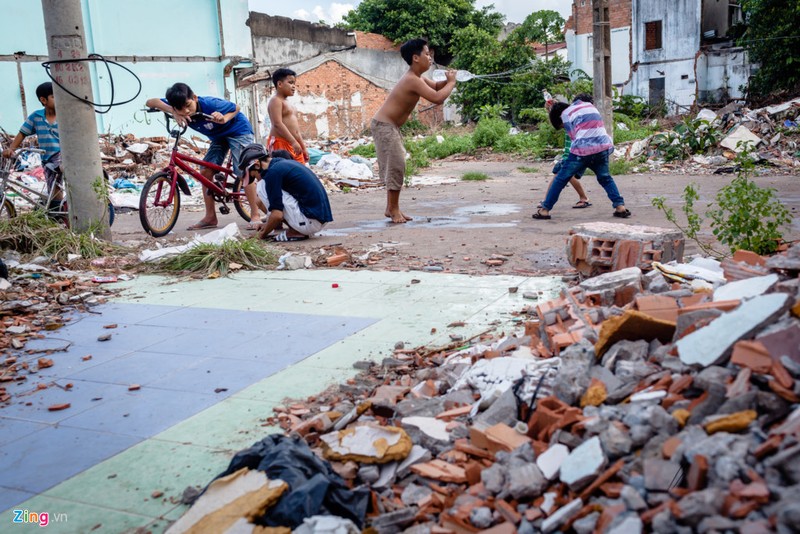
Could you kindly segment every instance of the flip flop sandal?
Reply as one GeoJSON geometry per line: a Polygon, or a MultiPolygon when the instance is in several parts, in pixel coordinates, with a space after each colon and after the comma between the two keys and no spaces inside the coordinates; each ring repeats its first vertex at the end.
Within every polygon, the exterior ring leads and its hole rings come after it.
{"type": "Polygon", "coordinates": [[[571,207],[574,209],[581,209],[589,207],[593,205],[590,202],[586,201],[580,201],[571,207]]]}
{"type": "Polygon", "coordinates": [[[187,231],[199,230],[210,229],[214,229],[218,228],[218,224],[209,223],[205,223],[199,222],[192,225],[187,228],[187,231]]]}
{"type": "Polygon", "coordinates": [[[279,242],[292,242],[303,241],[309,239],[309,236],[289,236],[286,231],[284,231],[277,234],[273,237],[274,241],[279,242]]]}
{"type": "Polygon", "coordinates": [[[541,214],[539,210],[532,215],[533,220],[534,219],[543,220],[550,220],[551,218],[550,214],[546,215],[541,214]]]}
{"type": "Polygon", "coordinates": [[[612,213],[614,217],[623,218],[627,218],[631,216],[631,212],[627,209],[626,210],[621,212],[616,210],[612,213]]]}

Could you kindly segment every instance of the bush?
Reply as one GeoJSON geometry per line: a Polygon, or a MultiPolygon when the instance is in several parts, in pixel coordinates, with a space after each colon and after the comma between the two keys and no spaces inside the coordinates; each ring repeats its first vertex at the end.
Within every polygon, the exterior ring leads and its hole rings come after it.
{"type": "Polygon", "coordinates": [[[473,134],[473,142],[476,147],[490,147],[496,144],[498,140],[508,135],[509,128],[509,124],[502,119],[489,117],[480,120],[473,134]]]}
{"type": "Polygon", "coordinates": [[[442,159],[454,154],[463,153],[469,153],[473,151],[475,146],[471,135],[453,135],[451,136],[445,135],[443,143],[439,143],[435,136],[428,137],[421,142],[428,156],[433,159],[442,159]]]}
{"type": "MultiPolygon", "coordinates": [[[[749,145],[737,155],[738,174],[736,178],[719,190],[716,196],[716,207],[709,205],[705,215],[711,218],[712,233],[721,244],[728,246],[730,253],[740,249],[748,250],[762,255],[775,252],[783,236],[781,229],[790,223],[792,219],[790,213],[777,197],[774,189],[760,187],[750,179],[754,165],[749,145]]],[[[682,231],[689,238],[694,240],[705,253],[720,257],[728,255],[699,240],[699,236],[703,219],[694,209],[694,203],[700,199],[695,184],[690,184],[684,189],[682,210],[686,216],[687,222],[685,229],[678,222],[672,208],[666,207],[664,197],[657,197],[652,200],[653,205],[664,212],[666,218],[682,231]]]]}
{"type": "Polygon", "coordinates": [[[364,145],[358,146],[349,151],[351,155],[356,155],[367,158],[373,158],[377,157],[376,152],[375,145],[372,143],[364,145]]]}
{"type": "Polygon", "coordinates": [[[413,135],[423,135],[429,133],[429,127],[427,126],[416,118],[411,118],[405,123],[400,127],[401,132],[404,136],[413,135]]]}

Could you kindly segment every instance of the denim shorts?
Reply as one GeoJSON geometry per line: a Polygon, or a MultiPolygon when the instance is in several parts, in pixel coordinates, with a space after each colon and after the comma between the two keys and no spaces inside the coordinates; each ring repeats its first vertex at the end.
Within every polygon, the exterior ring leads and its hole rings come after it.
{"type": "Polygon", "coordinates": [[[254,136],[251,134],[212,140],[209,148],[203,160],[218,165],[223,166],[229,149],[232,155],[232,167],[235,174],[240,177],[241,173],[238,168],[239,158],[243,149],[249,144],[254,143],[254,136]]]}

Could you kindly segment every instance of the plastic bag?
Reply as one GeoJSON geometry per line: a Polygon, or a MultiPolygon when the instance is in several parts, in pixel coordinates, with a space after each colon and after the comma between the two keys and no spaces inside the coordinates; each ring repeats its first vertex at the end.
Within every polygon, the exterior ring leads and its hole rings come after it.
{"type": "Polygon", "coordinates": [[[266,511],[262,517],[254,519],[255,523],[267,526],[282,526],[294,529],[303,524],[304,519],[318,515],[333,515],[352,520],[359,528],[363,527],[369,501],[369,491],[364,488],[349,489],[344,479],[333,470],[330,463],[315,456],[304,440],[278,435],[270,435],[251,447],[236,454],[225,472],[221,473],[217,478],[231,474],[244,467],[265,471],[270,480],[281,479],[289,485],[289,492],[283,495],[276,505],[266,511]]]}

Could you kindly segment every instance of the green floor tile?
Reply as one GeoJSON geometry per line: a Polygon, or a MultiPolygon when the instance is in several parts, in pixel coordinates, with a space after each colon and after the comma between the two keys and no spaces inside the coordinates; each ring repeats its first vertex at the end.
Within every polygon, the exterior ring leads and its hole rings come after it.
{"type": "Polygon", "coordinates": [[[278,402],[247,399],[228,398],[188,419],[157,435],[154,439],[195,445],[220,450],[237,451],[247,447],[268,433],[262,425],[267,418],[273,415],[273,409],[278,402]]]}
{"type": "MultiPolygon", "coordinates": [[[[60,534],[73,534],[100,533],[117,534],[153,522],[155,518],[140,514],[123,512],[110,508],[40,495],[15,508],[39,513],[44,512],[48,513],[49,524],[45,527],[31,524],[12,524],[13,515],[10,511],[3,514],[0,520],[3,526],[0,531],[11,533],[23,533],[44,532],[60,534]]],[[[165,520],[154,522],[167,524],[165,520]]]]}
{"type": "Polygon", "coordinates": [[[151,439],[137,445],[126,451],[45,492],[44,496],[109,508],[124,512],[156,518],[172,510],[187,486],[204,486],[228,466],[232,454],[219,452],[203,447],[151,439]],[[156,498],[151,497],[154,491],[163,491],[163,496],[156,498]]]}

